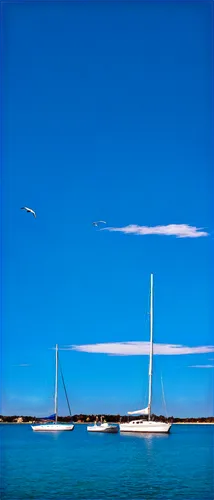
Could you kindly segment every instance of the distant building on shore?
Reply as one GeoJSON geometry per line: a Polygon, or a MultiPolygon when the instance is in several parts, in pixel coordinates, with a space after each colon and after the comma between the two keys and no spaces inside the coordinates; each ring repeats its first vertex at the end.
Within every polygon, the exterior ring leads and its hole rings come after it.
{"type": "Polygon", "coordinates": [[[23,417],[18,417],[18,418],[14,420],[14,422],[21,423],[23,423],[23,417]]]}

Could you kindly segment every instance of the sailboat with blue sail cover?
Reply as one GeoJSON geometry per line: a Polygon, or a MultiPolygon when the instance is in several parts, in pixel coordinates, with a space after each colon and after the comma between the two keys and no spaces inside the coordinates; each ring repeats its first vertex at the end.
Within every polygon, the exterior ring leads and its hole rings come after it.
{"type": "MultiPolygon", "coordinates": [[[[40,424],[36,425],[31,426],[34,432],[35,431],[46,431],[50,432],[63,431],[71,431],[75,428],[73,423],[58,423],[58,368],[59,364],[58,345],[56,344],[56,363],[55,386],[55,403],[54,414],[51,415],[47,417],[40,419],[44,422],[48,422],[40,424]]],[[[65,385],[64,379],[61,368],[60,366],[61,375],[65,393],[69,410],[69,411],[71,417],[71,413],[70,406],[65,385]]]]}

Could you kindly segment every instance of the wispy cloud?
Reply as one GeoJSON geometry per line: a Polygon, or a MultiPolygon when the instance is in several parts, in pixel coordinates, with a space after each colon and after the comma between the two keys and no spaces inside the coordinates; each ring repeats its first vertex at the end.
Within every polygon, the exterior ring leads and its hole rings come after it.
{"type": "Polygon", "coordinates": [[[208,236],[209,233],[202,230],[204,228],[198,228],[194,226],[191,226],[187,224],[171,224],[163,226],[155,226],[151,227],[147,226],[141,226],[132,224],[127,226],[121,227],[110,227],[102,228],[101,231],[120,232],[125,234],[144,235],[142,236],[149,235],[156,235],[175,236],[178,238],[195,238],[208,236]]]}
{"type": "MultiPolygon", "coordinates": [[[[59,349],[64,350],[68,350],[91,353],[97,353],[111,355],[127,356],[138,355],[148,355],[150,346],[149,342],[133,342],[123,342],[105,343],[101,343],[81,345],[72,345],[64,346],[59,349]]],[[[197,354],[214,352],[214,346],[203,346],[191,347],[182,345],[172,344],[154,344],[154,354],[159,355],[178,355],[197,354]]]]}
{"type": "Polygon", "coordinates": [[[19,367],[28,367],[32,365],[28,364],[22,363],[24,364],[16,364],[12,366],[19,367]]]}
{"type": "Polygon", "coordinates": [[[189,368],[203,368],[207,369],[210,368],[214,368],[214,365],[191,365],[193,366],[189,366],[189,368]]]}

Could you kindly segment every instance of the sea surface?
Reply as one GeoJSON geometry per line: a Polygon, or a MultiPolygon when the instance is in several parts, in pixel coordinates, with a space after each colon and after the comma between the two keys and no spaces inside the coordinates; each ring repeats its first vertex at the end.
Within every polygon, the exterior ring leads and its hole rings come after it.
{"type": "Polygon", "coordinates": [[[1,437],[1,471],[3,478],[1,484],[1,498],[9,500],[41,500],[52,499],[56,500],[81,499],[141,499],[210,500],[214,500],[214,457],[213,453],[214,439],[214,425],[173,425],[169,435],[161,435],[93,434],[87,433],[85,425],[76,425],[73,432],[51,433],[34,433],[29,425],[0,425],[1,437]]]}

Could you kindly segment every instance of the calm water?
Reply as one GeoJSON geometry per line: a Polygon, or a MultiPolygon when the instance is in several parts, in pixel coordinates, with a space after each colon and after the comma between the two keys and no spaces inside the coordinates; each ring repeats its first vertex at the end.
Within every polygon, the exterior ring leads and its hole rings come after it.
{"type": "Polygon", "coordinates": [[[214,500],[214,485],[213,481],[214,463],[213,447],[214,443],[214,426],[186,425],[173,425],[170,434],[161,436],[147,435],[120,435],[88,434],[85,425],[77,425],[73,432],[54,434],[42,433],[34,433],[28,425],[0,425],[1,437],[3,485],[2,498],[14,500],[34,499],[38,500],[55,499],[63,500],[74,499],[151,499],[214,500]]]}

